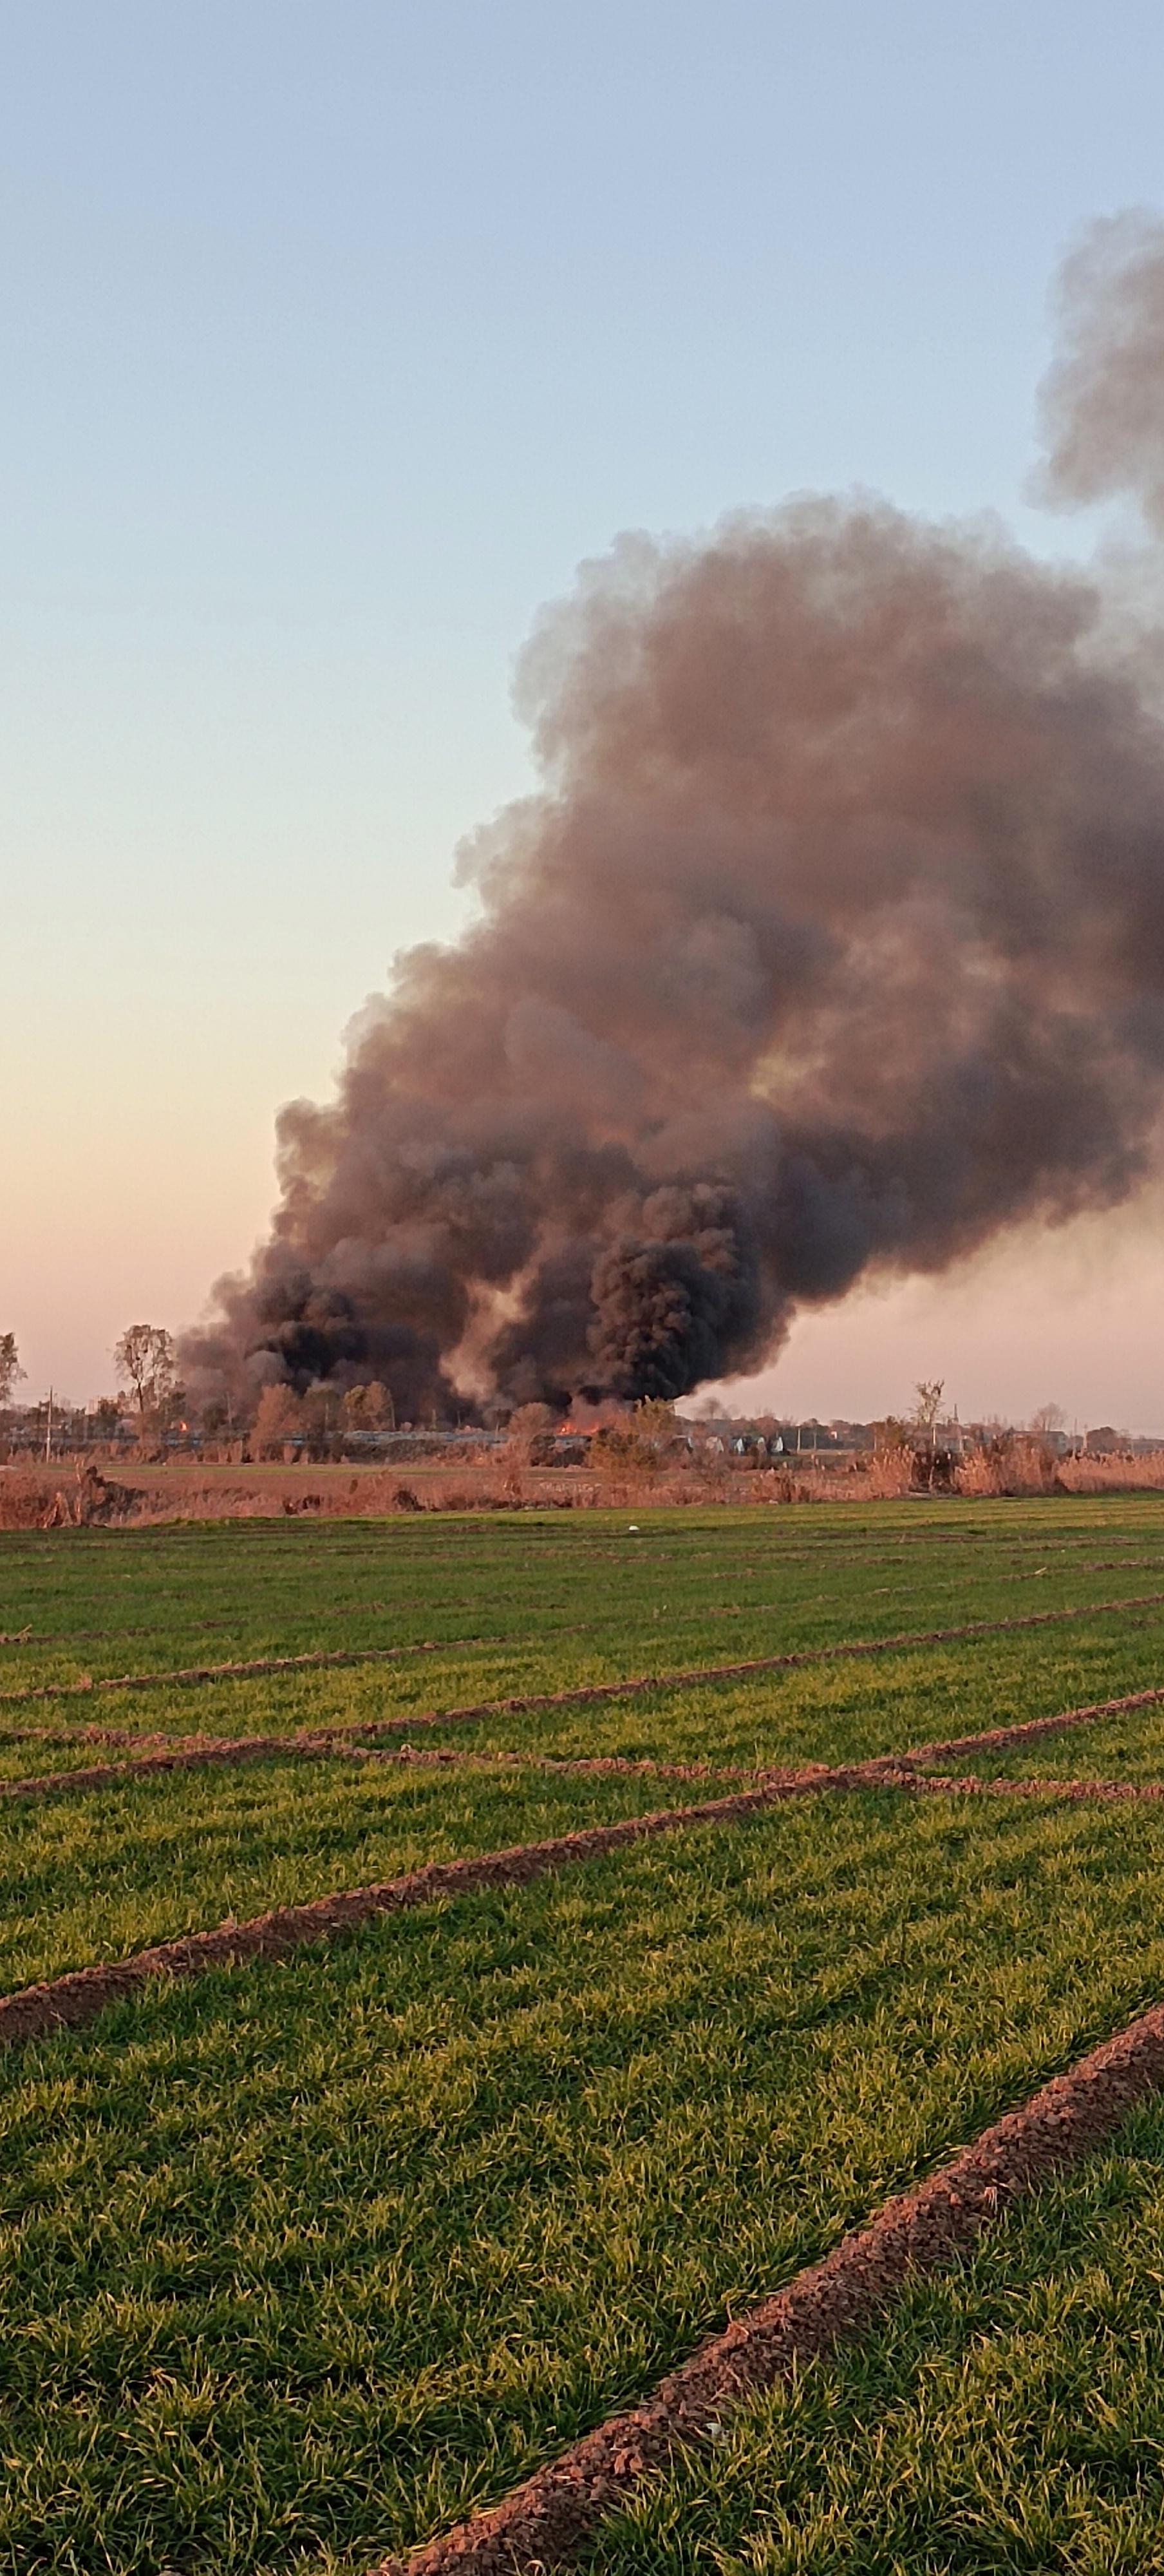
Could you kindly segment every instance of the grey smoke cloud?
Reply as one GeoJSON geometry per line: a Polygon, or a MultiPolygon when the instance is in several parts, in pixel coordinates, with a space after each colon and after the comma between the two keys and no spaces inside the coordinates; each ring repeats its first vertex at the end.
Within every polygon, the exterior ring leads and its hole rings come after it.
{"type": "Polygon", "coordinates": [[[1061,265],[1055,294],[1058,352],[1041,391],[1040,415],[1048,456],[1038,488],[1045,498],[1065,506],[1082,505],[1122,493],[1134,499],[1157,532],[1164,522],[1164,222],[1144,210],[1130,210],[1093,224],[1061,265]]]}
{"type": "MultiPolygon", "coordinates": [[[[192,1374],[387,1379],[403,1412],[439,1403],[453,1380],[513,1397],[672,1394],[771,1357],[799,1305],[839,1297],[870,1270],[936,1272],[1021,1219],[1054,1223],[1126,1198],[1150,1168],[1164,1076],[1164,744],[1152,651],[1106,660],[1101,580],[1044,566],[996,533],[929,526],[878,502],[813,499],[730,520],[699,542],[622,540],[536,628],[518,678],[542,787],[480,834],[466,860],[481,914],[457,945],[403,953],[387,994],[362,1014],[335,1102],[289,1106],[278,1120],[281,1205],[248,1273],[219,1284],[213,1319],[185,1344],[192,1374]]],[[[1074,500],[1132,487],[1152,514],[1164,509],[1164,228],[1127,217],[1099,227],[1064,266],[1061,349],[1045,391],[1049,487],[1074,500]]]]}

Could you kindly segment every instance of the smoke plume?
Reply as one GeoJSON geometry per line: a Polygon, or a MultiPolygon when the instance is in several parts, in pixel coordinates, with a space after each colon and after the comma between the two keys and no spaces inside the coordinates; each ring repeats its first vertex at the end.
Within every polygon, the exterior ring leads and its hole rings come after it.
{"type": "MultiPolygon", "coordinates": [[[[480,917],[456,946],[412,948],[357,1022],[336,1101],[291,1104],[278,1120],[281,1206],[248,1275],[220,1283],[214,1319],[185,1345],[188,1370],[231,1377],[387,1381],[402,1415],[444,1403],[451,1388],[563,1402],[576,1392],[672,1396],[772,1357],[799,1305],[839,1298],[868,1271],[938,1271],[1017,1220],[1056,1222],[1124,1200],[1150,1169],[1164,1077],[1164,739],[1151,654],[1109,647],[1101,579],[1045,567],[996,531],[921,525],[880,502],[812,499],[728,522],[700,543],[623,539],[537,627],[519,670],[519,705],[531,725],[542,788],[482,833],[461,863],[480,900],[480,917]]],[[[1164,514],[1164,233],[1140,218],[1099,226],[1064,267],[1061,349],[1045,390],[1049,491],[1062,500],[1132,489],[1149,515],[1164,514]]]]}

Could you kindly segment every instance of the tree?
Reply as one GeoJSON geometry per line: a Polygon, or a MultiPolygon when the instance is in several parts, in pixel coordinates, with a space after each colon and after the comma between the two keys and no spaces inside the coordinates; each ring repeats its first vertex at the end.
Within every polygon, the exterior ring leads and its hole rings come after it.
{"type": "Polygon", "coordinates": [[[552,1438],[555,1426],[555,1414],[545,1402],[530,1402],[515,1408],[507,1426],[507,1439],[510,1458],[517,1463],[527,1465],[547,1463],[552,1453],[552,1438]]]}
{"type": "Polygon", "coordinates": [[[275,1455],[292,1440],[303,1435],[305,1426],[304,1407],[291,1386],[277,1381],[264,1387],[260,1396],[251,1433],[252,1452],[259,1457],[275,1455]]]}
{"type": "Polygon", "coordinates": [[[164,1415],[176,1392],[176,1373],[172,1337],[166,1329],[143,1323],[128,1327],[114,1346],[114,1361],[119,1379],[132,1390],[138,1411],[140,1432],[143,1436],[148,1423],[164,1415]]]}
{"type": "Polygon", "coordinates": [[[317,1459],[331,1455],[341,1419],[342,1395],[333,1380],[318,1379],[306,1389],[302,1398],[302,1421],[311,1456],[317,1459]]]}
{"type": "Polygon", "coordinates": [[[1056,1435],[1063,1430],[1066,1420],[1064,1408],[1057,1403],[1051,1402],[1042,1406],[1032,1415],[1029,1426],[1032,1433],[1045,1440],[1053,1440],[1056,1435]]]}
{"type": "Polygon", "coordinates": [[[0,1411],[5,1410],[11,1402],[15,1382],[25,1379],[25,1372],[20,1364],[15,1336],[12,1331],[0,1334],[0,1411]]]}
{"type": "Polygon", "coordinates": [[[381,1382],[374,1381],[351,1387],[344,1395],[342,1407],[345,1422],[351,1431],[376,1432],[395,1425],[394,1403],[389,1391],[381,1382]]]}
{"type": "Polygon", "coordinates": [[[681,1425],[670,1400],[663,1398],[647,1398],[612,1422],[601,1425],[591,1440],[590,1461],[598,1469],[605,1467],[652,1476],[659,1472],[668,1460],[686,1444],[687,1428],[681,1425]]]}
{"type": "Polygon", "coordinates": [[[919,1381],[915,1388],[915,1400],[911,1418],[915,1425],[926,1434],[929,1447],[933,1449],[937,1422],[939,1417],[944,1391],[944,1381],[919,1381]]]}
{"type": "Polygon", "coordinates": [[[657,1446],[667,1446],[680,1437],[681,1432],[673,1401],[665,1398],[652,1397],[644,1399],[637,1404],[634,1413],[634,1427],[641,1437],[657,1446]]]}

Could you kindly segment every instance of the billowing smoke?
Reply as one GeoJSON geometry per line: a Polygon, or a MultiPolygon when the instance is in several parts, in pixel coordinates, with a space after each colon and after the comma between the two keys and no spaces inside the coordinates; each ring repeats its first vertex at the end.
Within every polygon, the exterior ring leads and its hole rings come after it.
{"type": "MultiPolygon", "coordinates": [[[[216,1320],[186,1345],[199,1372],[388,1382],[403,1414],[444,1402],[452,1385],[519,1400],[594,1392],[674,1395],[772,1356],[799,1304],[839,1298],[868,1271],[938,1271],[1017,1220],[1055,1222],[1123,1200],[1151,1167],[1164,1077],[1164,742],[1152,651],[1113,650],[1101,581],[1045,567],[997,533],[918,524],[879,502],[812,500],[733,520],[696,544],[624,539],[537,628],[519,672],[543,787],[481,835],[463,861],[481,916],[456,946],[412,948],[357,1023],[336,1102],[292,1104],[278,1121],[282,1204],[249,1276],[219,1286],[216,1320]]],[[[1139,220],[1097,228],[1064,271],[1063,350],[1046,387],[1052,490],[1071,500],[1132,488],[1150,512],[1164,507],[1164,234],[1139,220]]]]}

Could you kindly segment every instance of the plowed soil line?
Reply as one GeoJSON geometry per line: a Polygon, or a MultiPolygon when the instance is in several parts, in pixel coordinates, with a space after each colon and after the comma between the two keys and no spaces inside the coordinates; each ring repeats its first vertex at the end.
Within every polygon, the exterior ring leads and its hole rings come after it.
{"type": "Polygon", "coordinates": [[[159,1748],[124,1762],[82,1765],[0,1782],[0,1800],[39,1800],[72,1793],[82,1793],[130,1784],[134,1781],[204,1767],[232,1767],[281,1757],[303,1760],[352,1757],[353,1748],[349,1739],[334,1740],[327,1734],[300,1734],[229,1738],[200,1736],[172,1739],[143,1739],[159,1748]]]}
{"type": "Polygon", "coordinates": [[[1086,1803],[1100,1802],[1157,1801],[1164,1799],[1164,1783],[1126,1781],[1102,1778],[1060,1780],[1053,1777],[956,1775],[878,1764],[871,1771],[868,1785],[895,1789],[907,1794],[968,1795],[1047,1798],[1086,1803]]]}
{"type": "Polygon", "coordinates": [[[0,1801],[15,1799],[35,1801],[66,1794],[120,1787],[138,1780],[203,1767],[233,1767],[271,1759],[329,1760],[421,1767],[455,1766],[482,1771],[498,1765],[553,1772],[635,1774],[685,1781],[711,1780],[765,1782],[772,1773],[772,1765],[711,1765],[704,1762],[610,1756],[562,1757],[507,1751],[466,1752],[460,1748],[380,1747],[354,1743],[349,1736],[322,1731],[235,1739],[200,1736],[179,1739],[139,1738],[149,1748],[135,1761],[84,1765],[0,1782],[0,1801]]]}
{"type": "Polygon", "coordinates": [[[549,1755],[495,1748],[469,1752],[462,1748],[404,1746],[399,1748],[345,1747],[347,1758],[373,1766],[456,1768],[463,1772],[487,1773],[498,1767],[571,1775],[652,1777],[688,1782],[746,1782],[763,1787],[771,1776],[771,1765],[716,1765],[697,1760],[686,1761],[611,1755],[549,1755]]]}
{"type": "MultiPolygon", "coordinates": [[[[89,1742],[121,1746],[137,1743],[146,1748],[136,1759],[23,1776],[0,1784],[0,1800],[43,1798],[102,1789],[174,1771],[213,1766],[228,1767],[266,1759],[312,1759],[344,1757],[362,1746],[372,1753],[386,1738],[421,1729],[468,1726],[498,1715],[521,1715],[644,1694],[650,1690],[739,1677],[758,1671],[839,1655],[871,1653],[923,1639],[897,1638],[800,1652],[752,1663],[583,1687],[563,1692],[490,1701],[443,1712],[423,1711],[400,1717],[336,1721],[329,1727],[262,1736],[218,1738],[202,1734],[168,1737],[105,1727],[0,1730],[0,1738],[58,1746],[89,1742]]],[[[961,1754],[990,1750],[1087,1724],[1164,1700],[1164,1685],[1101,1703],[1079,1706],[1039,1718],[872,1758],[871,1771],[884,1767],[903,1772],[961,1754]]],[[[1069,1612],[995,1623],[1002,1628],[1020,1627],[1087,1613],[1069,1612]]],[[[700,1767],[655,1765],[661,1776],[704,1777],[700,1767]]],[[[939,1632],[947,1637],[983,1632],[976,1629],[939,1632]]],[[[746,1776],[709,1770],[706,1776],[746,1776]]],[[[1135,1605],[1105,1604],[1107,1611],[1135,1605]]]]}
{"type": "Polygon", "coordinates": [[[864,1774],[826,1770],[823,1766],[769,1773],[757,1787],[696,1805],[659,1811],[480,1856],[430,1864],[395,1880],[272,1911],[241,1924],[229,1919],[212,1930],[161,1943],[121,1961],[77,1971],[0,1998],[0,2046],[89,2022],[111,2003],[140,1989],[155,1977],[191,1977],[219,1967],[281,1959],[302,1944],[336,1937],[377,1917],[484,1887],[521,1885],[638,1841],[693,1827],[737,1822],[794,1795],[865,1784],[864,1774]]]}
{"type": "Polygon", "coordinates": [[[709,2342],[637,2408],[612,2417],[495,2507],[406,2557],[383,2559],[370,2576],[538,2576],[575,2558],[604,2516],[625,2503],[637,2484],[684,2448],[714,2437],[726,2412],[840,2342],[861,2335],[916,2274],[932,2272],[973,2241],[1015,2203],[1111,2137],[1134,2104],[1164,2083],[1164,2007],[1156,2007],[1032,2096],[917,2189],[891,2199],[871,2223],[846,2237],[831,2255],[709,2342]]]}
{"type": "Polygon", "coordinates": [[[491,1639],[475,1636],[379,1648],[320,1650],[290,1656],[270,1657],[135,1674],[95,1677],[87,1675],[75,1681],[30,1685],[11,1691],[0,1692],[0,1706],[24,1705],[47,1700],[91,1695],[100,1691],[140,1691],[159,1688],[202,1686],[224,1681],[273,1676],[294,1671],[396,1661],[410,1657],[460,1651],[485,1645],[514,1643],[513,1639],[491,1639]]]}
{"type": "MultiPolygon", "coordinates": [[[[890,1756],[851,1766],[816,1765],[738,1774],[610,1757],[533,1758],[533,1767],[588,1772],[656,1772],[662,1777],[743,1778],[754,1784],[700,1804],[656,1811],[489,1854],[430,1864],[394,1880],[268,1912],[240,1925],[231,1918],[214,1928],[153,1946],[120,1962],[104,1963],[0,1997],[0,2046],[89,2022],[110,2004],[159,1977],[190,1977],[221,1967],[281,1959],[304,1943],[333,1938],[380,1915],[400,1911],[485,1886],[522,1885],[643,1839],[702,1825],[739,1822],[793,1796],[885,1789],[905,1794],[994,1794],[1112,1799],[1164,1795],[1164,1789],[1113,1782],[1068,1783],[947,1777],[896,1766],[890,1756]]],[[[525,1755],[482,1756],[480,1760],[524,1764],[525,1755]]],[[[406,1748],[398,1760],[425,1759],[406,1748]]]]}
{"type": "MultiPolygon", "coordinates": [[[[818,1793],[852,1788],[886,1789],[908,1794],[1027,1796],[1087,1802],[1161,1801],[1164,1797],[1164,1782],[1132,1782],[1101,1777],[1069,1779],[1039,1776],[952,1775],[899,1764],[889,1755],[841,1770],[832,1768],[805,1778],[818,1793]]],[[[561,1774],[640,1776],[689,1782],[745,1782],[763,1788],[774,1775],[766,1768],[608,1756],[547,1756],[504,1750],[466,1753],[458,1749],[409,1747],[383,1752],[361,1748],[352,1757],[371,1764],[460,1769],[465,1772],[487,1772],[498,1766],[561,1774]]]]}
{"type": "Polygon", "coordinates": [[[1157,1686],[1100,1703],[1072,1707],[1049,1715],[947,1739],[930,1741],[891,1758],[900,1768],[927,1765],[962,1755],[998,1750],[1093,1723],[1114,1716],[1155,1705],[1164,1700],[1164,1686],[1157,1686]]]}

